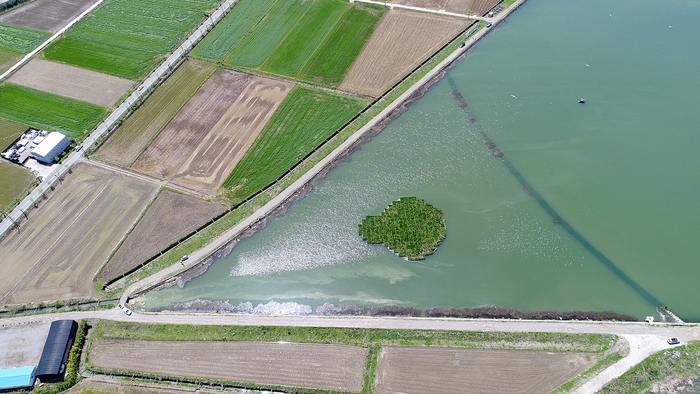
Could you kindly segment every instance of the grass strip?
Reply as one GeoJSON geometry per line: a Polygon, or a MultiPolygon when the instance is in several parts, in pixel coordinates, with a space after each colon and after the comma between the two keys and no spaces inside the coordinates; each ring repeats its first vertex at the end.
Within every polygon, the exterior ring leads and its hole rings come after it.
{"type": "Polygon", "coordinates": [[[47,47],[43,53],[46,59],[65,63],[92,70],[134,80],[140,79],[153,69],[161,62],[167,53],[171,52],[206,15],[205,11],[212,9],[217,4],[217,0],[164,0],[154,1],[126,0],[108,0],[66,32],[64,36],[47,47]]]}
{"type": "Polygon", "coordinates": [[[10,25],[0,23],[0,50],[6,51],[19,54],[25,54],[30,52],[36,48],[50,37],[50,33],[38,31],[21,27],[10,25]]]}
{"type": "Polygon", "coordinates": [[[377,23],[385,12],[383,8],[376,9],[355,3],[342,17],[333,30],[312,56],[299,74],[299,78],[325,86],[336,86],[341,83],[349,68],[359,54],[366,41],[372,34],[377,23]]]}
{"type": "Polygon", "coordinates": [[[9,120],[0,119],[0,152],[4,151],[13,144],[13,142],[19,138],[23,133],[29,129],[29,127],[25,125],[19,123],[8,121],[9,120]]]}
{"type": "Polygon", "coordinates": [[[278,47],[291,30],[308,10],[312,4],[312,1],[296,0],[286,0],[282,1],[278,1],[269,11],[265,19],[252,30],[233,50],[226,62],[231,65],[256,68],[263,64],[278,47]]]}
{"type": "Polygon", "coordinates": [[[272,182],[311,151],[363,108],[365,104],[362,100],[352,97],[339,95],[299,86],[293,89],[279,107],[252,146],[224,183],[227,196],[234,204],[243,200],[272,182]]]}
{"type": "Polygon", "coordinates": [[[235,5],[228,15],[220,21],[212,31],[208,33],[204,39],[196,46],[192,52],[192,56],[220,61],[224,59],[248,32],[251,29],[264,17],[272,6],[278,0],[242,0],[236,5],[235,5]]]}
{"type": "Polygon", "coordinates": [[[31,89],[7,83],[0,86],[0,117],[26,124],[39,129],[62,132],[69,137],[76,140],[81,140],[106,116],[106,110],[101,107],[88,103],[31,89]]]}
{"type": "Polygon", "coordinates": [[[292,77],[297,75],[320,44],[337,23],[342,14],[349,8],[349,2],[336,0],[316,0],[311,7],[292,30],[262,68],[266,71],[273,73],[292,77]]]}
{"type": "MultiPolygon", "coordinates": [[[[695,386],[700,380],[700,341],[694,341],[669,349],[663,350],[649,357],[601,389],[599,393],[607,394],[618,393],[632,393],[647,392],[654,382],[665,382],[681,384],[691,380],[695,380],[695,386]]],[[[693,390],[693,385],[686,385],[685,390],[693,390]]],[[[686,392],[677,387],[673,392],[686,392]]]]}

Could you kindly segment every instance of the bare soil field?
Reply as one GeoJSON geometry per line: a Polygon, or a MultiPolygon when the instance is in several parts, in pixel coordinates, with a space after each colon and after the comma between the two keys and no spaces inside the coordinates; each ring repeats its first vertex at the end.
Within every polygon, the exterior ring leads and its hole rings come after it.
{"type": "Polygon", "coordinates": [[[224,211],[225,207],[189,196],[167,190],[163,190],[151,205],[138,223],[99,274],[98,279],[104,283],[123,275],[141,264],[171,244],[224,211]]]}
{"type": "Polygon", "coordinates": [[[193,60],[187,60],[178,67],[170,77],[119,127],[99,149],[95,154],[93,158],[123,167],[130,166],[180,110],[217,68],[215,64],[193,60]]]}
{"type": "Polygon", "coordinates": [[[182,109],[134,164],[133,169],[161,178],[165,178],[177,184],[212,195],[216,193],[231,171],[252,144],[293,86],[292,84],[259,77],[254,77],[223,69],[212,76],[182,109]]]}
{"type": "Polygon", "coordinates": [[[342,391],[359,392],[362,388],[362,379],[366,356],[366,349],[357,346],[303,343],[230,341],[226,342],[206,341],[161,341],[97,340],[90,347],[88,361],[93,366],[103,369],[195,378],[216,379],[237,382],[342,391]]]}
{"type": "Polygon", "coordinates": [[[55,62],[34,58],[9,78],[9,82],[26,87],[87,102],[107,108],[111,107],[133,86],[134,82],[129,80],[55,62]]]}
{"type": "Polygon", "coordinates": [[[81,381],[75,386],[64,392],[68,394],[159,394],[182,393],[215,394],[221,394],[221,390],[216,390],[212,389],[208,390],[198,387],[178,386],[167,383],[157,384],[139,382],[119,381],[104,381],[97,378],[89,378],[81,381]]]}
{"type": "Polygon", "coordinates": [[[470,13],[476,15],[483,15],[487,13],[493,7],[501,2],[501,0],[473,0],[473,1],[470,7],[470,13]]]}
{"type": "Polygon", "coordinates": [[[50,322],[38,322],[36,323],[17,325],[0,325],[0,358],[0,369],[21,367],[38,364],[50,327],[50,322]]]}
{"type": "Polygon", "coordinates": [[[156,194],[158,187],[150,183],[83,163],[73,166],[72,171],[45,200],[39,202],[39,207],[29,212],[27,219],[20,223],[19,229],[12,230],[0,242],[0,273],[0,304],[14,304],[61,299],[90,297],[94,288],[92,279],[156,194]]]}
{"type": "Polygon", "coordinates": [[[341,85],[341,89],[375,97],[380,95],[434,52],[465,28],[472,22],[465,19],[454,17],[448,17],[424,13],[395,9],[386,13],[376,27],[374,32],[351,67],[341,85]]]}
{"type": "Polygon", "coordinates": [[[0,75],[6,71],[10,68],[21,59],[21,57],[23,56],[4,51],[0,51],[0,75]]]}
{"type": "Polygon", "coordinates": [[[431,347],[383,347],[380,351],[376,368],[375,393],[453,393],[466,391],[476,393],[548,393],[588,368],[596,361],[595,355],[578,353],[559,353],[518,350],[497,350],[431,347]]]}
{"type": "Polygon", "coordinates": [[[48,32],[55,33],[70,22],[96,2],[96,0],[36,0],[25,5],[12,10],[0,16],[0,23],[10,24],[48,32]]]}
{"type": "Polygon", "coordinates": [[[471,5],[474,0],[394,0],[393,3],[398,4],[417,7],[425,8],[433,10],[443,10],[455,13],[468,13],[471,5]]]}

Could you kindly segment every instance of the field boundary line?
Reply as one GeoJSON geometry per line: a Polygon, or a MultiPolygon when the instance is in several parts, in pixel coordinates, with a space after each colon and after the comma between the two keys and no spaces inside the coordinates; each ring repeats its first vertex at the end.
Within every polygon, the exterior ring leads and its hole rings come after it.
{"type": "Polygon", "coordinates": [[[387,7],[390,9],[396,8],[403,9],[420,12],[436,14],[438,15],[451,16],[463,18],[471,20],[477,20],[488,21],[491,19],[474,15],[461,14],[450,12],[443,10],[433,10],[425,8],[391,3],[382,2],[370,0],[349,0],[350,3],[358,2],[365,3],[387,7]]]}
{"type": "Polygon", "coordinates": [[[57,39],[67,30],[104,2],[104,0],[98,0],[98,1],[70,22],[28,54],[4,73],[0,77],[0,83],[26,64],[30,60],[47,46],[57,39]]]}
{"type": "MultiPolygon", "coordinates": [[[[290,198],[300,189],[316,176],[335,159],[347,150],[373,127],[382,120],[440,72],[462,56],[473,45],[493,29],[484,28],[466,40],[464,46],[456,49],[369,121],[290,185],[257,210],[208,244],[191,254],[186,262],[179,262],[130,285],[123,293],[120,298],[120,303],[125,304],[132,294],[138,294],[158,286],[165,280],[196,266],[244,231],[252,226],[261,218],[267,215],[290,198]]],[[[229,212],[254,198],[267,190],[322,147],[342,130],[361,116],[430,60],[462,35],[462,31],[388,90],[314,149],[291,168],[267,186],[232,207],[229,212]]],[[[497,22],[502,20],[527,0],[519,0],[494,18],[497,22]]]]}

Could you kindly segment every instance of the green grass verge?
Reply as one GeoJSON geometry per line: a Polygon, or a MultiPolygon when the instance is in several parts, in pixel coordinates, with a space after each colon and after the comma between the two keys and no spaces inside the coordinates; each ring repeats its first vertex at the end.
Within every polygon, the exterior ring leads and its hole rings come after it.
{"type": "Polygon", "coordinates": [[[61,132],[76,140],[82,140],[102,119],[107,114],[104,108],[88,103],[6,83],[0,86],[0,117],[19,122],[41,129],[61,132]]]}
{"type": "Polygon", "coordinates": [[[29,193],[24,193],[29,186],[37,179],[27,168],[18,165],[7,161],[3,158],[0,158],[0,209],[6,212],[10,211],[11,207],[15,206],[19,199],[24,195],[29,193]]]}
{"type": "Polygon", "coordinates": [[[264,65],[263,70],[273,73],[293,77],[300,73],[306,63],[324,39],[337,23],[340,17],[351,6],[347,1],[335,0],[316,0],[311,7],[302,18],[264,65]]]}
{"type": "Polygon", "coordinates": [[[445,218],[442,212],[426,202],[415,197],[402,197],[401,199],[392,203],[378,216],[367,216],[358,227],[359,234],[365,241],[371,244],[383,244],[395,253],[412,261],[425,259],[426,256],[434,252],[446,236],[445,218]]]}
{"type": "Polygon", "coordinates": [[[133,340],[186,341],[283,341],[305,343],[344,344],[363,347],[396,345],[401,346],[453,346],[469,348],[514,349],[530,349],[551,351],[600,353],[608,350],[615,341],[616,336],[601,334],[572,334],[568,333],[472,331],[353,328],[269,326],[237,326],[153,324],[100,320],[93,334],[93,338],[133,340]]]}
{"type": "Polygon", "coordinates": [[[662,382],[668,379],[681,379],[685,381],[692,379],[697,383],[700,379],[700,341],[695,341],[656,353],[631,369],[601,389],[599,393],[609,394],[614,393],[639,393],[646,392],[654,382],[662,382]]]}
{"type": "Polygon", "coordinates": [[[312,5],[312,2],[307,0],[285,0],[283,1],[278,1],[269,11],[265,19],[258,24],[232,51],[227,61],[229,65],[255,68],[261,66],[279,46],[292,29],[312,5]]]}
{"type": "Polygon", "coordinates": [[[462,41],[460,37],[448,45],[398,86],[317,151],[278,182],[272,187],[226,215],[216,222],[189,238],[140,269],[130,275],[122,282],[101,293],[99,298],[106,299],[118,296],[123,289],[136,282],[179,262],[182,255],[189,255],[215,240],[228,230],[252,214],[297,180],[327,155],[368,122],[448,56],[457,49],[462,41]]]}
{"type": "Polygon", "coordinates": [[[334,29],[309,60],[299,75],[301,79],[327,86],[334,86],[340,84],[347,71],[374,30],[376,24],[381,18],[384,12],[383,8],[378,9],[372,8],[355,3],[355,6],[350,8],[336,25],[334,29]]]}
{"type": "Polygon", "coordinates": [[[64,36],[52,44],[43,52],[46,59],[57,61],[129,79],[137,80],[143,77],[162,61],[166,54],[173,50],[205,16],[205,10],[211,9],[217,4],[217,0],[165,0],[153,1],[125,0],[108,0],[67,31],[64,36]]]}
{"type": "Polygon", "coordinates": [[[2,119],[0,119],[0,152],[5,151],[16,140],[26,131],[29,129],[29,126],[22,124],[2,119]]]}
{"type": "Polygon", "coordinates": [[[277,0],[241,0],[238,4],[234,6],[227,16],[222,19],[216,26],[195,48],[192,53],[193,56],[220,61],[224,59],[246,34],[265,16],[268,11],[277,0]]]}
{"type": "Polygon", "coordinates": [[[0,50],[21,54],[29,53],[49,38],[52,34],[45,32],[37,31],[21,27],[10,25],[0,23],[0,50]]]}
{"type": "Polygon", "coordinates": [[[311,151],[363,108],[366,103],[354,97],[343,96],[304,87],[296,87],[289,94],[272,117],[252,146],[224,183],[227,196],[234,204],[244,199],[272,182],[311,151]]]}

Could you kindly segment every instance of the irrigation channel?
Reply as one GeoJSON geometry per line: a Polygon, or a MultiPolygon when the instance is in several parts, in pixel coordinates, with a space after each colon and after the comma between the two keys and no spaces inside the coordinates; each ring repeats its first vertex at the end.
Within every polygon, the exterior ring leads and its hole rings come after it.
{"type": "Polygon", "coordinates": [[[462,94],[459,90],[452,76],[448,74],[447,79],[452,90],[453,96],[458,106],[466,113],[468,122],[472,124],[483,138],[486,146],[492,153],[495,158],[502,162],[509,172],[522,186],[524,191],[536,201],[552,218],[553,223],[562,227],[577,241],[613,273],[648,302],[652,305],[662,306],[662,302],[645,289],[629,276],[599,250],[594,246],[558,213],[537,191],[524,177],[498,148],[496,143],[489,136],[485,127],[481,125],[476,116],[469,107],[467,102],[462,94]]]}

